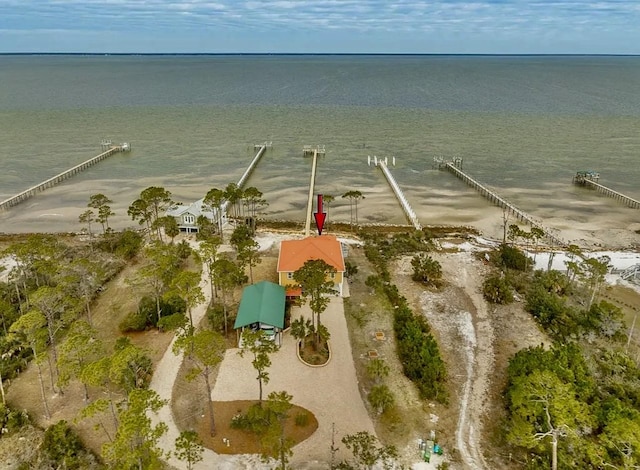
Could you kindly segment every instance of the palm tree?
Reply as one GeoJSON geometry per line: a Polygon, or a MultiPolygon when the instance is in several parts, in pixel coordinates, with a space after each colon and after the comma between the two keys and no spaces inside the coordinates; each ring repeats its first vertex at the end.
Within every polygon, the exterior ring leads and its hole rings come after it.
{"type": "Polygon", "coordinates": [[[328,194],[324,194],[323,199],[326,207],[327,221],[326,227],[328,228],[329,212],[331,205],[335,200],[335,196],[328,194]]]}
{"type": "Polygon", "coordinates": [[[358,223],[358,200],[365,198],[360,191],[355,190],[351,190],[340,196],[343,198],[348,198],[350,202],[350,225],[353,225],[353,219],[354,221],[353,212],[353,208],[355,204],[355,218],[356,226],[358,223]]]}

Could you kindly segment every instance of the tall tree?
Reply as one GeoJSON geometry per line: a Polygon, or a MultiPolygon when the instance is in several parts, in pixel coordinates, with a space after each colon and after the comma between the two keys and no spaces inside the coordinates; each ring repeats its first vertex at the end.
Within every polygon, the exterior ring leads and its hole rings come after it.
{"type": "MultiPolygon", "coordinates": [[[[89,364],[103,357],[104,353],[101,342],[97,337],[96,331],[86,322],[79,320],[72,324],[68,332],[64,341],[60,346],[60,352],[58,358],[58,368],[60,372],[58,378],[58,382],[61,387],[67,385],[71,379],[80,378],[85,367],[89,364]]],[[[89,398],[88,386],[86,382],[84,382],[84,400],[88,402],[89,398]]]]}
{"type": "Polygon", "coordinates": [[[192,313],[193,308],[205,300],[200,284],[201,277],[199,273],[190,271],[181,271],[173,280],[171,286],[176,293],[185,301],[187,313],[190,321],[190,326],[194,328],[192,313]]]}
{"type": "Polygon", "coordinates": [[[44,315],[37,311],[30,311],[22,316],[10,326],[10,334],[19,342],[31,349],[36,365],[37,369],[43,407],[46,419],[50,420],[50,413],[46,396],[42,374],[41,363],[46,353],[46,343],[47,339],[46,322],[44,315]]]}
{"type": "Polygon", "coordinates": [[[358,203],[360,199],[366,199],[361,192],[357,190],[350,190],[342,195],[342,198],[348,198],[350,202],[351,224],[352,226],[354,218],[353,215],[353,209],[355,205],[355,220],[356,226],[358,223],[358,203]]]}
{"type": "Polygon", "coordinates": [[[151,235],[151,225],[153,218],[153,213],[149,205],[149,202],[140,198],[138,198],[130,205],[127,212],[133,221],[138,221],[140,225],[146,225],[147,232],[151,235]]]}
{"type": "Polygon", "coordinates": [[[229,183],[226,187],[224,191],[224,197],[229,205],[228,209],[231,209],[234,217],[236,220],[239,216],[239,212],[238,207],[242,197],[242,189],[238,187],[236,183],[229,183]]]}
{"type": "Polygon", "coordinates": [[[252,231],[247,225],[243,224],[236,227],[233,232],[230,240],[237,252],[237,257],[242,266],[249,266],[250,281],[253,285],[253,275],[252,268],[258,265],[261,261],[259,253],[259,244],[251,237],[253,236],[252,231]]]}
{"type": "Polygon", "coordinates": [[[331,219],[330,216],[330,210],[334,201],[335,201],[335,196],[334,196],[330,194],[324,194],[323,197],[324,205],[325,203],[327,217],[326,218],[327,221],[326,226],[326,230],[324,231],[328,230],[329,223],[331,219]]]}
{"type": "Polygon", "coordinates": [[[149,414],[156,413],[166,404],[165,400],[160,399],[156,392],[151,390],[134,390],[129,393],[127,402],[119,408],[119,425],[114,440],[104,445],[102,450],[104,458],[113,468],[122,469],[153,470],[163,468],[162,458],[164,453],[158,445],[160,437],[167,432],[167,426],[164,422],[153,426],[149,414]]]}
{"type": "Polygon", "coordinates": [[[564,383],[555,373],[545,370],[535,370],[531,374],[516,378],[508,393],[510,416],[510,428],[507,435],[508,442],[530,449],[540,448],[540,442],[550,438],[551,442],[551,470],[556,470],[558,463],[558,445],[560,438],[567,437],[570,432],[576,433],[579,428],[593,425],[593,419],[586,404],[576,398],[576,391],[572,384],[564,383]]]}
{"type": "Polygon", "coordinates": [[[103,194],[99,193],[91,195],[87,206],[96,210],[98,214],[96,220],[102,225],[103,233],[104,234],[108,228],[108,220],[110,216],[115,215],[112,211],[109,205],[114,202],[103,194]]]}
{"type": "Polygon", "coordinates": [[[52,386],[55,391],[55,382],[59,373],[57,362],[58,360],[57,350],[58,344],[57,338],[58,332],[69,324],[73,318],[73,310],[70,308],[72,299],[59,287],[55,287],[43,286],[33,293],[30,298],[31,304],[43,314],[46,321],[46,325],[49,343],[51,348],[51,358],[53,362],[50,366],[50,375],[52,386]],[[53,375],[54,369],[56,378],[53,375]]]}
{"type": "Polygon", "coordinates": [[[181,432],[175,442],[175,446],[176,450],[174,454],[180,460],[186,462],[187,466],[187,470],[193,470],[193,465],[203,460],[202,454],[205,451],[197,432],[190,430],[186,430],[181,432]]]}
{"type": "Polygon", "coordinates": [[[280,392],[271,392],[268,396],[265,405],[266,411],[270,416],[269,425],[266,430],[261,439],[264,458],[274,458],[279,460],[279,470],[286,470],[289,459],[293,454],[292,448],[295,443],[295,441],[285,435],[285,423],[293,406],[291,402],[293,397],[285,391],[280,392]]]}
{"type": "Polygon", "coordinates": [[[161,312],[160,299],[173,278],[176,274],[180,262],[176,252],[172,247],[158,242],[155,242],[145,247],[144,252],[149,261],[138,271],[138,275],[130,282],[134,286],[138,286],[151,291],[156,304],[156,323],[160,320],[161,312]]]}
{"type": "Polygon", "coordinates": [[[99,287],[104,276],[104,272],[99,259],[95,261],[87,258],[76,258],[61,271],[62,276],[60,284],[67,292],[80,298],[84,301],[88,324],[92,326],[91,303],[99,287]]]}
{"type": "Polygon", "coordinates": [[[239,266],[225,256],[220,256],[213,264],[213,269],[212,273],[214,281],[222,293],[222,300],[223,308],[225,337],[228,333],[228,313],[227,296],[233,288],[246,282],[246,277],[239,266]]]}
{"type": "Polygon", "coordinates": [[[135,201],[129,209],[129,214],[133,217],[132,212],[136,215],[136,219],[145,220],[143,217],[149,217],[148,225],[155,230],[156,235],[159,240],[162,240],[160,228],[157,222],[161,215],[172,203],[171,196],[171,192],[162,187],[151,186],[143,190],[140,194],[139,202],[135,201]]]}
{"type": "Polygon", "coordinates": [[[278,345],[273,341],[266,337],[264,331],[259,329],[255,331],[248,329],[242,332],[243,347],[238,351],[241,357],[248,353],[252,355],[252,365],[257,373],[257,379],[259,386],[259,404],[262,405],[263,388],[263,384],[268,384],[269,380],[269,376],[268,369],[271,365],[269,354],[278,351],[278,345]]]}
{"type": "Polygon", "coordinates": [[[165,216],[160,218],[156,221],[164,231],[167,236],[171,238],[171,242],[173,245],[175,237],[179,235],[180,231],[179,225],[174,217],[170,216],[165,216]]]}
{"type": "Polygon", "coordinates": [[[591,295],[587,306],[587,310],[590,309],[604,281],[609,268],[610,258],[611,257],[605,256],[597,258],[587,258],[581,263],[580,263],[583,280],[590,290],[591,295]]]}
{"type": "Polygon", "coordinates": [[[217,295],[215,288],[214,278],[213,276],[214,264],[218,258],[219,254],[218,251],[222,243],[221,237],[213,236],[203,240],[200,244],[198,252],[202,261],[206,264],[209,272],[209,281],[212,301],[217,295]]]}
{"type": "Polygon", "coordinates": [[[293,273],[293,277],[297,284],[301,286],[302,290],[302,300],[309,301],[309,305],[316,320],[315,348],[318,349],[320,344],[320,314],[325,311],[329,303],[329,299],[328,295],[335,294],[334,282],[328,278],[332,273],[335,274],[336,269],[320,259],[306,261],[303,266],[293,273]]]}
{"type": "Polygon", "coordinates": [[[537,227],[532,227],[530,231],[532,237],[534,241],[534,264],[537,256],[539,241],[545,238],[545,233],[541,228],[537,227]]]}
{"type": "Polygon", "coordinates": [[[225,192],[217,188],[213,188],[208,191],[203,200],[203,204],[209,208],[210,208],[217,225],[218,229],[218,233],[221,239],[224,240],[223,233],[223,206],[225,199],[225,192]]]}
{"type": "Polygon", "coordinates": [[[263,200],[263,193],[254,187],[247,187],[242,193],[243,205],[247,208],[248,214],[252,217],[256,217],[258,211],[267,206],[268,204],[264,198],[263,200]]]}
{"type": "Polygon", "coordinates": [[[91,250],[93,251],[93,236],[91,223],[95,220],[94,215],[95,215],[93,211],[89,209],[83,212],[79,217],[79,222],[83,224],[87,224],[87,232],[89,236],[91,250]]]}
{"type": "Polygon", "coordinates": [[[580,263],[578,260],[579,258],[583,258],[584,256],[579,246],[572,244],[567,247],[567,255],[569,259],[565,261],[565,265],[567,269],[566,275],[572,283],[575,279],[575,277],[581,274],[581,268],[580,263]]]}
{"type": "Polygon", "coordinates": [[[216,367],[223,359],[225,349],[225,340],[220,334],[210,330],[199,330],[194,333],[192,328],[188,327],[178,336],[173,346],[173,350],[174,354],[188,353],[190,359],[194,365],[189,371],[186,378],[191,381],[199,377],[203,378],[206,388],[206,397],[209,414],[209,431],[211,436],[215,436],[216,432],[214,413],[211,395],[211,377],[216,367]]]}

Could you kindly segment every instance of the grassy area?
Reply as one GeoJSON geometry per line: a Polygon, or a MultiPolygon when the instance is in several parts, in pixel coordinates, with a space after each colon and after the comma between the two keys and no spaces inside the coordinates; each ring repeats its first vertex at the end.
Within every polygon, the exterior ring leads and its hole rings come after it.
{"type": "Polygon", "coordinates": [[[349,261],[358,267],[358,274],[349,281],[350,298],[344,299],[345,311],[355,365],[362,396],[376,427],[376,431],[382,442],[394,445],[401,451],[407,447],[412,448],[416,439],[425,435],[425,425],[429,420],[432,409],[426,401],[421,400],[415,387],[405,376],[397,356],[393,328],[393,310],[384,296],[365,285],[366,278],[374,273],[361,248],[351,248],[349,255],[349,261]],[[367,374],[367,366],[373,355],[384,360],[389,367],[390,374],[380,382],[388,385],[394,395],[395,405],[380,415],[370,405],[366,396],[376,382],[367,374]]]}

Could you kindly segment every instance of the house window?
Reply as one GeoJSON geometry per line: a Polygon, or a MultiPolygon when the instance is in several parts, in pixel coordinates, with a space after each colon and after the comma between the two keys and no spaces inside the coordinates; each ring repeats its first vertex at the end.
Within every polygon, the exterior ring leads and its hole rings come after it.
{"type": "Polygon", "coordinates": [[[288,272],[287,275],[287,279],[292,280],[293,278],[293,272],[288,272]]]}
{"type": "Polygon", "coordinates": [[[189,224],[194,224],[195,222],[195,217],[192,215],[191,215],[188,214],[183,216],[184,223],[189,224]]]}
{"type": "Polygon", "coordinates": [[[336,274],[335,272],[331,272],[329,275],[330,279],[335,279],[335,274],[336,274]]]}

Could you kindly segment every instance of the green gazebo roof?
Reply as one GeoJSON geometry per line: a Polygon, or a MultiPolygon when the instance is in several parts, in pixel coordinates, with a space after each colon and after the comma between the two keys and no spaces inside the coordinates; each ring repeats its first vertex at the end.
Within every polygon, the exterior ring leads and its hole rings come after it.
{"type": "Polygon", "coordinates": [[[235,329],[254,323],[259,322],[283,329],[284,325],[285,301],[285,291],[284,287],[274,283],[266,281],[262,281],[244,288],[238,312],[234,326],[235,329]]]}

